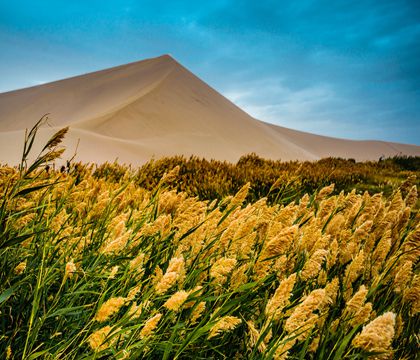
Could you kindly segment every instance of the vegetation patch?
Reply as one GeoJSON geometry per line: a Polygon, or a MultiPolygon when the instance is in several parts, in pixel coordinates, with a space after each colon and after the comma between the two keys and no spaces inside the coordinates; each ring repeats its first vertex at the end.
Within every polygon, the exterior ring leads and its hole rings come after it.
{"type": "MultiPolygon", "coordinates": [[[[415,358],[418,351],[418,331],[420,304],[419,249],[420,233],[415,177],[411,177],[393,187],[390,195],[338,191],[330,185],[305,193],[305,187],[291,190],[292,197],[272,194],[278,186],[298,184],[306,166],[292,163],[286,166],[300,168],[286,173],[287,182],[268,171],[270,162],[251,156],[234,165],[210,162],[227,168],[215,174],[216,183],[226,187],[212,193],[204,182],[200,188],[200,179],[188,184],[180,182],[187,173],[184,167],[205,162],[194,158],[174,167],[153,162],[136,171],[113,164],[94,169],[80,164],[69,172],[46,171],[44,167],[62,153],[57,147],[66,131],[56,135],[32,165],[27,163],[25,153],[20,168],[0,167],[0,357],[8,359],[139,359],[358,359],[415,358]],[[235,194],[229,195],[240,182],[234,184],[219,174],[227,174],[233,167],[255,180],[242,185],[235,194]],[[259,167],[267,166],[267,173],[260,178],[259,167]],[[269,179],[258,188],[257,179],[269,179]]],[[[36,129],[25,139],[29,152],[36,129]]],[[[386,163],[384,172],[397,165],[386,163]]]]}

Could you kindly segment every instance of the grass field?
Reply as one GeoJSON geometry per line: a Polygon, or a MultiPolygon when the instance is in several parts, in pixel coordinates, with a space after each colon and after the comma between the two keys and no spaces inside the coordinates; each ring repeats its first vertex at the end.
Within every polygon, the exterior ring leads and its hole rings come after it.
{"type": "Polygon", "coordinates": [[[310,162],[291,161],[287,162],[262,159],[253,153],[240,158],[237,164],[214,160],[208,160],[195,157],[187,158],[181,156],[164,158],[150,161],[139,168],[135,169],[116,163],[106,163],[92,169],[95,178],[102,178],[108,181],[119,181],[124,176],[128,176],[138,185],[152,191],[158,184],[162,175],[179,165],[179,171],[174,182],[170,185],[170,189],[185,192],[190,196],[197,196],[202,200],[222,199],[227,196],[235,194],[245,184],[250,183],[251,187],[245,202],[254,202],[263,197],[267,197],[269,203],[279,203],[286,204],[292,201],[297,201],[306,193],[312,193],[332,183],[335,184],[334,194],[338,194],[342,191],[349,192],[356,190],[359,194],[368,191],[371,195],[382,192],[386,197],[390,196],[403,181],[410,177],[416,176],[415,185],[420,186],[420,158],[399,156],[374,162],[357,162],[351,159],[327,158],[318,161],[310,162]]]}
{"type": "Polygon", "coordinates": [[[163,174],[155,175],[148,186],[143,186],[140,172],[121,167],[119,173],[111,166],[96,171],[91,167],[79,165],[68,172],[46,171],[44,167],[62,153],[57,147],[66,131],[56,134],[33,164],[26,161],[37,128],[27,136],[24,156],[20,168],[0,167],[0,357],[7,359],[295,359],[415,359],[419,346],[420,279],[419,275],[420,235],[416,182],[414,176],[398,182],[387,195],[349,191],[336,193],[332,184],[304,195],[302,188],[288,192],[283,178],[268,185],[269,201],[261,195],[255,182],[246,183],[233,195],[218,193],[214,200],[204,200],[190,192],[176,191],[183,168],[175,167],[163,174]],[[279,196],[270,196],[278,187],[284,190],[279,196]]]}

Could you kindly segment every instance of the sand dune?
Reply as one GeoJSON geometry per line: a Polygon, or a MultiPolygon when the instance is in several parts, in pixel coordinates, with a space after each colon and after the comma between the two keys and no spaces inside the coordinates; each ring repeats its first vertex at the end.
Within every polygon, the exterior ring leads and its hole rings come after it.
{"type": "Polygon", "coordinates": [[[194,155],[237,162],[241,155],[254,152],[266,158],[289,160],[313,160],[329,156],[338,156],[360,160],[377,159],[381,156],[391,156],[399,154],[420,155],[420,146],[376,141],[352,141],[309,134],[262,122],[253,118],[206,84],[169,56],[164,56],[142,61],[25,89],[0,94],[0,162],[15,164],[19,161],[24,130],[31,127],[43,115],[49,112],[53,127],[42,129],[39,139],[40,144],[53,132],[63,126],[70,126],[70,131],[66,139],[67,157],[71,157],[77,148],[78,160],[100,163],[117,159],[122,162],[138,165],[152,158],[182,154],[187,156],[194,155]]]}

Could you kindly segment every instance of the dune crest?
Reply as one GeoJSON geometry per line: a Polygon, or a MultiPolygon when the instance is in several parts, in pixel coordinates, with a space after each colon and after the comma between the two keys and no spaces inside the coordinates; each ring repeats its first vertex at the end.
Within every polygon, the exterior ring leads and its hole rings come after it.
{"type": "Polygon", "coordinates": [[[69,158],[78,145],[77,160],[100,163],[117,159],[122,162],[138,165],[150,159],[174,155],[194,155],[222,160],[237,161],[241,155],[253,152],[265,158],[288,160],[314,160],[329,156],[352,158],[359,160],[377,160],[380,156],[409,155],[420,155],[420,146],[378,141],[354,141],[309,134],[262,122],[253,118],[198,78],[168,55],[141,61],[20,90],[0,94],[0,162],[14,164],[19,161],[24,130],[31,127],[42,115],[49,113],[53,127],[42,129],[40,142],[58,128],[69,125],[70,131],[65,141],[69,158]]]}

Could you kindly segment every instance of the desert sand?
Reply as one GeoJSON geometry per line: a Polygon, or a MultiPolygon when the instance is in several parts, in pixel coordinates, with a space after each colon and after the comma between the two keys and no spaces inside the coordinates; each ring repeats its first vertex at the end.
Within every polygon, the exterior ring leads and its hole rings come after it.
{"type": "Polygon", "coordinates": [[[265,158],[287,160],[315,160],[329,156],[367,160],[378,160],[381,156],[408,155],[420,155],[420,146],[378,141],[354,141],[316,135],[269,124],[253,118],[198,78],[168,55],[158,57],[41,85],[0,94],[0,162],[15,165],[20,161],[25,129],[30,128],[42,116],[49,113],[49,126],[42,129],[37,140],[40,147],[52,133],[65,126],[71,127],[64,143],[67,148],[64,158],[71,158],[76,152],[76,160],[99,163],[116,160],[138,166],[151,159],[174,155],[196,156],[236,162],[242,155],[254,152],[265,158]]]}

